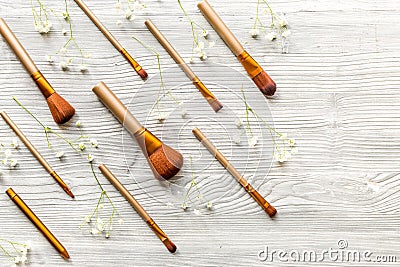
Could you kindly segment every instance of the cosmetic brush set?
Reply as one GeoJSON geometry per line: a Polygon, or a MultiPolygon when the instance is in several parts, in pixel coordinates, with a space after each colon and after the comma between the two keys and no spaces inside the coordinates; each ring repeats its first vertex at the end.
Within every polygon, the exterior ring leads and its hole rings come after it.
{"type": "MultiPolygon", "coordinates": [[[[141,124],[104,82],[100,82],[91,89],[96,96],[134,138],[142,151],[155,178],[161,180],[167,180],[175,176],[181,169],[183,165],[183,155],[160,140],[141,124]]],[[[75,109],[62,97],[57,93],[36,66],[25,49],[3,19],[0,17],[0,33],[21,62],[46,99],[50,111],[54,120],[58,124],[63,124],[69,121],[75,113],[75,109]]],[[[276,90],[276,84],[257,62],[248,54],[233,34],[206,0],[202,0],[197,6],[207,20],[241,63],[250,77],[262,93],[266,96],[273,96],[276,90]]],[[[146,19],[145,24],[148,29],[179,66],[215,112],[217,112],[223,108],[222,104],[212,92],[204,85],[152,21],[146,19]]],[[[260,206],[270,217],[274,217],[278,211],[264,199],[230,163],[223,155],[199,129],[195,127],[192,131],[194,135],[238,182],[244,189],[260,206]]],[[[165,245],[169,252],[173,253],[178,249],[175,245],[129,192],[103,163],[99,168],[101,172],[124,197],[165,245]]],[[[65,260],[70,258],[67,251],[57,239],[27,205],[10,187],[6,192],[10,198],[48,240],[65,260]]],[[[82,0],[73,0],[128,62],[142,79],[147,79],[147,73],[122,46],[85,4],[82,0]]],[[[68,186],[52,168],[4,110],[0,115],[44,168],[57,183],[73,199],[74,195],[68,186]]]]}

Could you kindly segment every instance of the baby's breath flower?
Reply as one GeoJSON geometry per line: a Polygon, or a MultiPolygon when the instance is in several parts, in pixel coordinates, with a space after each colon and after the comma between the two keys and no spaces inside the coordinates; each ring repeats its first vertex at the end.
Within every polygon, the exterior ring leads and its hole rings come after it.
{"type": "Polygon", "coordinates": [[[181,207],[185,212],[187,209],[188,208],[186,203],[183,203],[181,206],[181,207]]]}
{"type": "MultiPolygon", "coordinates": [[[[82,143],[78,143],[80,144],[78,145],[80,150],[82,151],[85,150],[86,147],[84,142],[80,142],[82,143]]],[[[88,159],[89,161],[89,156],[88,159]]],[[[89,162],[91,162],[90,160],[89,162]]]]}
{"type": "Polygon", "coordinates": [[[53,55],[46,55],[45,57],[47,62],[49,63],[53,63],[54,61],[53,57],[51,56],[53,55]]]}
{"type": "Polygon", "coordinates": [[[62,31],[61,31],[63,35],[65,35],[69,32],[64,28],[62,28],[62,31]]]}
{"type": "Polygon", "coordinates": [[[272,31],[273,32],[268,32],[270,33],[266,34],[265,38],[270,41],[272,41],[276,39],[277,37],[277,36],[276,32],[272,31]]]}
{"type": "Polygon", "coordinates": [[[291,31],[290,30],[286,30],[282,33],[282,37],[287,38],[291,33],[291,31]]]}
{"type": "Polygon", "coordinates": [[[260,32],[258,28],[254,28],[249,31],[250,35],[254,38],[258,36],[260,32]]]}
{"type": "Polygon", "coordinates": [[[201,215],[201,211],[198,209],[194,209],[193,211],[195,215],[199,215],[197,216],[201,215]]]}
{"type": "Polygon", "coordinates": [[[158,113],[158,118],[157,118],[160,123],[164,121],[168,116],[168,113],[161,111],[158,113]]]}
{"type": "Polygon", "coordinates": [[[100,203],[102,204],[99,204],[99,207],[100,209],[104,209],[104,203],[100,203]]]}
{"type": "Polygon", "coordinates": [[[238,117],[235,121],[235,124],[237,128],[241,128],[243,125],[243,123],[241,119],[239,118],[238,117]]]}
{"type": "Polygon", "coordinates": [[[121,217],[118,221],[119,224],[124,224],[124,221],[121,217]]]}
{"type": "Polygon", "coordinates": [[[297,147],[293,147],[291,150],[291,154],[294,155],[298,153],[298,148],[297,147]]]}
{"type": "Polygon", "coordinates": [[[281,28],[282,27],[286,27],[288,23],[286,17],[283,15],[281,15],[278,20],[278,22],[281,28]]]}
{"type": "Polygon", "coordinates": [[[17,138],[13,138],[11,144],[10,143],[11,147],[12,147],[16,149],[20,148],[19,147],[19,143],[17,138]]]}
{"type": "Polygon", "coordinates": [[[68,69],[68,65],[67,62],[63,61],[60,61],[59,66],[60,69],[63,70],[67,70],[68,69]]]}
{"type": "Polygon", "coordinates": [[[63,158],[65,153],[62,151],[58,151],[55,156],[60,159],[63,158]]]}
{"type": "Polygon", "coordinates": [[[291,138],[292,139],[288,139],[287,142],[290,147],[294,147],[295,143],[295,139],[291,138]]]}
{"type": "Polygon", "coordinates": [[[206,205],[206,207],[209,211],[210,210],[213,208],[213,203],[210,201],[208,201],[206,205]]]}
{"type": "Polygon", "coordinates": [[[207,30],[203,29],[202,33],[202,37],[204,37],[204,38],[208,37],[209,34],[207,30]]]}
{"type": "Polygon", "coordinates": [[[87,70],[87,68],[85,64],[83,62],[80,66],[80,71],[82,72],[86,72],[87,70]]]}
{"type": "Polygon", "coordinates": [[[12,151],[10,149],[6,149],[4,152],[5,157],[8,158],[12,155],[12,151]]]}
{"type": "MultiPolygon", "coordinates": [[[[87,157],[88,162],[92,162],[94,160],[94,156],[91,154],[90,153],[87,157]]],[[[80,145],[81,150],[85,149],[84,148],[82,149],[80,145]]]]}
{"type": "Polygon", "coordinates": [[[85,221],[86,223],[90,223],[91,221],[91,217],[92,216],[89,215],[85,216],[85,221]]]}
{"type": "Polygon", "coordinates": [[[90,142],[93,147],[98,148],[98,141],[96,139],[92,138],[91,140],[90,138],[90,142]]]}
{"type": "Polygon", "coordinates": [[[10,167],[12,168],[16,167],[16,166],[18,163],[19,162],[15,159],[10,159],[9,164],[10,167]]]}
{"type": "Polygon", "coordinates": [[[117,20],[116,23],[117,26],[121,26],[122,24],[122,20],[117,20]]]}
{"type": "Polygon", "coordinates": [[[215,46],[215,41],[211,41],[210,43],[209,41],[209,48],[211,48],[215,46]]]}
{"type": "Polygon", "coordinates": [[[255,147],[258,141],[258,136],[252,136],[248,141],[249,147],[255,147]]]}
{"type": "Polygon", "coordinates": [[[75,123],[77,127],[81,127],[81,121],[79,120],[75,123]]]}
{"type": "Polygon", "coordinates": [[[59,51],[59,53],[64,54],[68,53],[67,52],[67,48],[66,47],[62,47],[59,51]]]}

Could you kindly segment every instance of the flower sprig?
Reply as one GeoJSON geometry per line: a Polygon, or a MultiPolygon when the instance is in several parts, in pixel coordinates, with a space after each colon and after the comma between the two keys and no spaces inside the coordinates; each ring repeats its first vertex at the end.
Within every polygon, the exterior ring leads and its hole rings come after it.
{"type": "Polygon", "coordinates": [[[15,266],[20,264],[24,264],[28,262],[28,252],[31,248],[31,242],[29,241],[25,242],[27,243],[22,243],[0,238],[0,249],[7,258],[8,262],[9,262],[10,266],[15,266]]]}
{"type": "MultiPolygon", "coordinates": [[[[13,157],[12,153],[12,149],[18,149],[19,147],[19,143],[17,138],[13,138],[11,143],[8,145],[6,145],[1,142],[0,143],[0,158],[1,166],[7,167],[10,168],[15,168],[18,164],[18,160],[13,157]]],[[[0,171],[0,177],[2,174],[1,169],[0,171]]]]}
{"type": "Polygon", "coordinates": [[[171,98],[176,105],[178,106],[181,111],[181,114],[182,118],[186,118],[187,112],[183,105],[183,104],[172,92],[167,86],[165,82],[164,81],[162,68],[161,63],[160,54],[153,48],[138,38],[134,36],[131,37],[147,49],[156,56],[160,82],[160,84],[155,104],[158,114],[157,118],[159,122],[163,122],[168,116],[168,113],[164,111],[161,100],[167,96],[171,98]]]}
{"type": "MultiPolygon", "coordinates": [[[[257,145],[259,137],[253,133],[251,128],[250,117],[251,115],[256,119],[266,126],[271,136],[274,145],[273,152],[273,159],[281,163],[282,163],[290,159],[294,155],[298,153],[298,149],[295,145],[295,139],[291,138],[288,138],[287,134],[279,132],[267,122],[258,114],[254,110],[248,103],[244,91],[242,87],[242,94],[243,98],[242,100],[245,105],[245,122],[246,126],[245,130],[250,137],[248,140],[249,147],[254,147],[257,145]]],[[[239,119],[236,124],[237,127],[240,128],[244,125],[239,119]]]]}
{"type": "MultiPolygon", "coordinates": [[[[122,220],[116,207],[97,177],[93,167],[93,162],[95,158],[92,153],[89,153],[88,148],[97,149],[99,145],[96,139],[90,138],[82,132],[82,123],[78,120],[76,123],[80,133],[79,137],[73,139],[69,139],[56,132],[44,124],[28,109],[15,97],[13,97],[14,101],[34,119],[43,129],[48,147],[50,150],[52,147],[50,140],[50,135],[53,135],[60,140],[68,145],[72,150],[80,155],[85,154],[87,162],[88,162],[93,176],[101,191],[101,193],[94,211],[89,215],[84,218],[84,222],[81,226],[86,222],[91,225],[93,218],[96,218],[96,225],[92,225],[91,234],[100,234],[104,233],[106,238],[110,237],[113,221],[117,215],[121,221],[122,220]],[[105,199],[109,203],[112,209],[111,211],[111,215],[108,220],[104,221],[99,217],[99,209],[104,209],[105,199]]],[[[64,155],[64,151],[57,151],[56,156],[61,159],[64,155]]]]}
{"type": "MultiPolygon", "coordinates": [[[[181,0],[177,0],[180,7],[185,16],[188,20],[190,24],[192,35],[193,40],[192,47],[192,52],[197,54],[199,58],[203,61],[207,59],[207,55],[205,51],[205,44],[207,44],[209,48],[211,48],[215,46],[215,42],[213,41],[209,41],[208,38],[209,33],[208,32],[205,28],[193,20],[182,5],[181,0]]],[[[191,63],[193,60],[193,54],[190,59],[191,63]]]]}
{"type": "MultiPolygon", "coordinates": [[[[141,3],[139,0],[117,0],[115,4],[115,8],[121,13],[123,14],[123,15],[126,20],[131,21],[135,20],[137,14],[141,12],[145,9],[146,9],[146,5],[141,3]]],[[[118,26],[121,26],[123,22],[121,21],[123,20],[119,20],[116,22],[118,26]]]]}
{"type": "MultiPolygon", "coordinates": [[[[50,21],[51,17],[56,19],[62,27],[61,32],[64,35],[68,37],[68,38],[59,50],[54,53],[60,58],[59,65],[60,69],[64,70],[68,70],[71,65],[73,58],[68,55],[68,49],[72,47],[78,51],[80,60],[79,67],[80,71],[85,72],[87,69],[85,62],[85,60],[91,56],[89,54],[84,52],[77,42],[73,33],[73,25],[71,21],[68,4],[67,0],[64,0],[64,8],[65,8],[63,12],[58,12],[50,7],[41,0],[30,0],[34,21],[35,29],[41,34],[46,34],[50,32],[53,27],[53,23],[50,21]],[[66,22],[66,28],[64,26],[66,22]]],[[[54,57],[51,53],[46,56],[46,61],[52,64],[54,61],[54,57]]]]}
{"type": "Polygon", "coordinates": [[[262,32],[268,41],[279,41],[282,53],[288,53],[288,38],[291,32],[288,28],[288,23],[286,18],[284,14],[278,15],[271,7],[269,3],[265,0],[257,0],[256,11],[256,17],[254,22],[253,27],[249,32],[252,37],[255,38],[262,32]],[[270,16],[271,21],[268,25],[268,22],[264,22],[260,17],[260,12],[270,16]],[[264,5],[263,12],[261,10],[264,5]]]}
{"type": "MultiPolygon", "coordinates": [[[[203,197],[201,193],[197,182],[196,179],[197,178],[194,173],[193,166],[193,160],[191,155],[189,156],[190,160],[191,176],[191,181],[185,187],[186,190],[181,207],[185,212],[188,209],[190,205],[196,206],[196,202],[192,199],[191,195],[193,190],[195,191],[195,197],[200,203],[202,205],[209,210],[211,210],[213,206],[212,202],[211,201],[205,202],[203,197]]],[[[201,211],[197,208],[194,208],[193,212],[197,215],[201,215],[201,211]]]]}

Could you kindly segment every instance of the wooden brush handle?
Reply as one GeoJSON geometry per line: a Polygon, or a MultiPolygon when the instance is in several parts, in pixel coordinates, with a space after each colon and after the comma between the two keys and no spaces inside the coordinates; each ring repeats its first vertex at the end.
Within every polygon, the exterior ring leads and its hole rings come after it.
{"type": "Polygon", "coordinates": [[[149,30],[169,54],[185,73],[188,77],[191,81],[192,80],[196,77],[192,70],[191,69],[186,63],[176,50],[174,48],[160,31],[154,24],[151,20],[147,20],[146,19],[145,24],[149,30]]]}
{"type": "Polygon", "coordinates": [[[0,18],[0,33],[19,59],[29,73],[31,75],[39,71],[37,67],[27,52],[21,44],[17,38],[11,30],[3,18],[0,18]]]}
{"type": "Polygon", "coordinates": [[[98,97],[101,101],[113,114],[122,125],[133,135],[140,131],[144,131],[144,128],[130,112],[126,107],[111,90],[104,82],[99,82],[92,90],[98,97]]]}
{"type": "Polygon", "coordinates": [[[237,39],[225,24],[219,16],[207,1],[203,0],[197,5],[200,10],[207,20],[235,55],[237,56],[244,51],[243,47],[237,39]]]}

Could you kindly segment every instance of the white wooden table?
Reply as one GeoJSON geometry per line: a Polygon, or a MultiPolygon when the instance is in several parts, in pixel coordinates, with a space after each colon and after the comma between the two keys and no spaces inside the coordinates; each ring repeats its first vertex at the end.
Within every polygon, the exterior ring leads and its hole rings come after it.
{"type": "MultiPolygon", "coordinates": [[[[198,11],[194,0],[182,1],[189,14],[210,32],[210,39],[217,42],[213,49],[207,49],[209,60],[194,65],[197,74],[206,82],[219,84],[213,91],[226,105],[227,112],[215,115],[144,26],[143,21],[150,17],[186,59],[191,55],[191,34],[189,24],[175,1],[146,0],[147,10],[134,21],[117,26],[116,21],[123,18],[114,10],[114,0],[86,1],[90,7],[153,78],[145,85],[124,60],[76,5],[70,2],[70,11],[76,37],[82,48],[92,56],[87,61],[88,72],[82,74],[76,67],[64,72],[45,61],[45,55],[60,48],[65,40],[56,21],[54,27],[58,30],[42,36],[35,32],[29,1],[18,0],[14,1],[0,0],[0,16],[4,17],[53,86],[77,108],[77,114],[69,125],[58,128],[52,120],[43,98],[17,59],[4,41],[0,42],[0,105],[15,121],[56,170],[71,186],[77,198],[71,201],[23,146],[14,153],[20,162],[16,169],[6,171],[0,179],[0,192],[12,186],[62,242],[72,256],[69,262],[64,261],[8,198],[4,192],[0,194],[0,237],[20,241],[32,240],[33,247],[29,255],[30,266],[266,266],[270,260],[262,261],[258,257],[260,250],[313,251],[319,253],[330,248],[338,250],[338,242],[347,243],[347,250],[373,251],[371,258],[394,255],[400,262],[399,168],[400,124],[399,113],[400,59],[400,29],[398,25],[400,6],[397,0],[369,1],[316,1],[269,1],[274,9],[286,13],[292,33],[289,54],[281,54],[279,48],[264,39],[252,39],[248,33],[254,20],[256,1],[211,1],[222,17],[250,52],[268,71],[278,84],[278,93],[274,99],[265,101],[248,79],[236,73],[245,73],[237,61],[198,11]],[[189,94],[187,125],[177,110],[162,124],[151,118],[144,124],[185,155],[186,166],[174,184],[163,187],[153,179],[137,146],[90,90],[99,81],[104,80],[125,103],[129,103],[130,110],[144,122],[158,88],[156,57],[131,38],[133,34],[159,51],[167,80],[179,84],[187,83],[174,91],[176,96],[184,98],[189,94]],[[110,238],[89,235],[89,227],[78,228],[84,218],[95,206],[100,193],[84,156],[78,156],[54,138],[54,149],[67,151],[62,162],[47,148],[42,129],[11,99],[16,97],[53,129],[71,138],[79,135],[75,122],[81,120],[84,133],[98,140],[100,146],[95,152],[95,165],[106,163],[178,246],[178,252],[172,256],[117,191],[98,173],[99,178],[120,212],[125,224],[115,224],[110,238]],[[240,98],[241,81],[255,109],[267,119],[270,111],[276,128],[296,139],[299,153],[283,165],[271,162],[270,145],[267,134],[258,145],[265,154],[256,154],[244,144],[236,145],[228,138],[236,129],[229,112],[244,112],[240,98]],[[272,221],[191,135],[190,130],[198,116],[204,118],[199,124],[214,137],[214,142],[254,183],[258,189],[279,211],[272,221]],[[211,212],[201,208],[202,215],[195,215],[192,208],[185,211],[178,207],[184,184],[190,182],[191,172],[189,157],[192,153],[194,171],[209,182],[200,187],[204,197],[212,200],[214,207],[211,212]],[[198,99],[195,105],[190,104],[191,93],[198,99]],[[214,121],[210,125],[204,117],[214,121]],[[263,155],[263,160],[252,160],[263,155]]],[[[286,261],[275,258],[273,266],[321,265],[338,266],[378,266],[373,262],[341,262],[326,258],[324,263],[286,261]]],[[[4,122],[0,122],[1,141],[7,143],[15,136],[4,122]]],[[[55,10],[62,10],[63,5],[61,1],[48,1],[55,10]]],[[[6,259],[0,255],[0,266],[6,266],[6,259]]]]}

